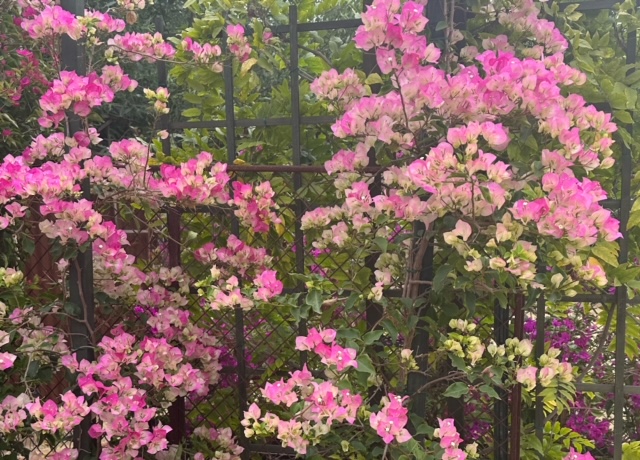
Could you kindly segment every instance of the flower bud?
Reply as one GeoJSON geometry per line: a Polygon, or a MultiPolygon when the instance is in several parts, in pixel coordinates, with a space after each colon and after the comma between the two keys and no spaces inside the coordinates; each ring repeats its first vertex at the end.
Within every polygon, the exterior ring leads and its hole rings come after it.
{"type": "Polygon", "coordinates": [[[133,11],[127,11],[126,15],[125,16],[125,20],[127,23],[127,24],[131,25],[136,23],[138,19],[138,14],[133,11]]]}
{"type": "Polygon", "coordinates": [[[504,268],[506,265],[506,261],[503,259],[499,257],[495,257],[490,259],[489,264],[490,268],[496,270],[504,268]]]}

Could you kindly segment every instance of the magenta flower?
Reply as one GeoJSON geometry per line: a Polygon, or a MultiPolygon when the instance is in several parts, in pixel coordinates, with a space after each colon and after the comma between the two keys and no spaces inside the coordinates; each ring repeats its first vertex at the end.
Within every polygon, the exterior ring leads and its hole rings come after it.
{"type": "Polygon", "coordinates": [[[395,440],[400,443],[405,442],[412,438],[409,432],[404,428],[408,421],[408,410],[401,404],[406,397],[402,398],[391,393],[387,397],[383,397],[382,401],[383,407],[379,412],[371,414],[369,422],[371,426],[383,440],[387,445],[395,440]]]}
{"type": "Polygon", "coordinates": [[[2,352],[1,354],[0,352],[0,370],[4,371],[12,367],[17,357],[14,355],[10,353],[6,352],[2,352]]]}

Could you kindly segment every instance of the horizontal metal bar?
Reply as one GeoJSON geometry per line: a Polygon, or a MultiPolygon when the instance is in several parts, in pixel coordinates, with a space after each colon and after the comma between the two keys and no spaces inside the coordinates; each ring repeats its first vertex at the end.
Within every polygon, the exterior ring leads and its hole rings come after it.
{"type": "MultiPolygon", "coordinates": [[[[614,384],[604,384],[584,383],[576,384],[576,390],[584,392],[603,393],[614,393],[614,384]]],[[[640,395],[640,385],[624,385],[624,395],[640,395]]]]}
{"type": "MultiPolygon", "coordinates": [[[[298,173],[304,173],[327,174],[324,165],[249,165],[227,164],[227,172],[263,173],[287,173],[291,174],[298,173]]],[[[367,174],[378,174],[386,170],[386,167],[376,166],[367,166],[369,167],[359,168],[358,171],[367,174]]],[[[202,209],[208,213],[209,207],[204,207],[197,207],[197,209],[202,209]]],[[[192,208],[185,208],[185,211],[188,211],[192,208]]],[[[151,168],[152,172],[158,168],[151,168]]]]}
{"type": "MultiPolygon", "coordinates": [[[[582,302],[587,303],[612,303],[616,301],[615,294],[579,294],[573,297],[562,297],[561,300],[563,302],[571,302],[578,303],[582,302]]],[[[640,305],[640,296],[632,299],[627,299],[627,305],[640,305]]]]}
{"type": "Polygon", "coordinates": [[[609,303],[615,301],[615,296],[612,294],[577,294],[576,296],[570,297],[562,297],[561,301],[566,302],[574,302],[603,303],[609,303]]]}
{"type": "Polygon", "coordinates": [[[612,210],[619,209],[621,205],[621,200],[619,199],[606,199],[599,202],[599,204],[605,208],[612,210]]]}
{"type": "MultiPolygon", "coordinates": [[[[346,19],[330,21],[298,23],[296,27],[299,32],[309,32],[327,30],[352,29],[359,27],[362,23],[361,19],[346,19]]],[[[291,26],[288,23],[283,25],[278,25],[271,30],[275,34],[287,34],[290,30],[291,26]]]]}
{"type": "MultiPolygon", "coordinates": [[[[326,174],[326,170],[324,166],[318,165],[234,165],[227,165],[227,171],[236,172],[263,172],[286,173],[317,173],[326,174]]],[[[384,171],[386,168],[378,166],[367,166],[369,167],[359,168],[358,171],[368,174],[376,174],[384,171]]]]}
{"type": "Polygon", "coordinates": [[[251,453],[272,454],[285,454],[295,456],[296,454],[294,450],[290,448],[274,445],[249,444],[245,445],[245,450],[251,453]]]}
{"type": "MultiPolygon", "coordinates": [[[[235,121],[235,127],[258,127],[281,126],[290,126],[294,123],[291,117],[282,117],[278,118],[250,119],[240,119],[235,121]]],[[[169,126],[169,130],[187,129],[205,129],[226,128],[226,120],[211,120],[209,121],[183,121],[171,122],[169,126]]],[[[327,124],[333,124],[336,120],[336,116],[303,116],[300,123],[306,125],[327,124]]]]}
{"type": "MultiPolygon", "coordinates": [[[[227,164],[227,172],[234,172],[275,173],[311,173],[326,174],[326,168],[322,165],[251,165],[227,164]]],[[[377,174],[386,170],[386,168],[381,166],[368,166],[357,170],[366,174],[377,174]]],[[[154,166],[149,169],[154,172],[159,171],[159,167],[154,166]]]]}
{"type": "Polygon", "coordinates": [[[605,101],[606,102],[601,102],[593,103],[592,105],[598,110],[607,112],[611,112],[612,110],[610,103],[605,101]]]}

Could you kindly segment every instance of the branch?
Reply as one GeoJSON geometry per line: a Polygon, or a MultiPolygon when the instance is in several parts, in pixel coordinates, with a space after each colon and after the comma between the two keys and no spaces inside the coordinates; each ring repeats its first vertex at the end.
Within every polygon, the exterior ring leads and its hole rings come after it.
{"type": "Polygon", "coordinates": [[[417,390],[415,391],[414,395],[409,396],[409,400],[416,394],[418,394],[425,390],[429,387],[438,383],[450,380],[454,380],[466,376],[465,372],[457,371],[459,372],[450,373],[444,376],[430,381],[426,383],[417,390]]]}
{"type": "Polygon", "coordinates": [[[608,334],[612,324],[613,316],[613,311],[614,309],[612,305],[607,314],[607,319],[603,329],[599,344],[589,362],[584,368],[582,373],[578,376],[576,380],[576,384],[581,383],[592,368],[594,367],[597,360],[602,354],[607,340],[608,334]]]}

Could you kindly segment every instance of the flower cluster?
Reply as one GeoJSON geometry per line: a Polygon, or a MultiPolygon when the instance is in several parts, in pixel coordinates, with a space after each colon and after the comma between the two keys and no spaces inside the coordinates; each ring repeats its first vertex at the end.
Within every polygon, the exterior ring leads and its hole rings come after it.
{"type": "MultiPolygon", "coordinates": [[[[146,6],[146,0],[117,0],[117,4],[125,9],[130,11],[137,10],[143,10],[146,6]]],[[[149,0],[149,4],[154,4],[154,0],[149,0]]]]}
{"type": "Polygon", "coordinates": [[[338,372],[342,372],[348,367],[352,367],[357,368],[356,354],[356,350],[351,348],[345,348],[335,343],[336,331],[332,329],[319,330],[312,328],[306,337],[302,336],[296,338],[296,349],[302,351],[312,351],[322,358],[322,363],[328,366],[335,366],[338,372]]]}
{"type": "MultiPolygon", "coordinates": [[[[303,218],[302,229],[318,229],[318,236],[312,244],[318,249],[343,248],[353,239],[387,234],[391,224],[418,222],[431,225],[448,214],[459,218],[453,231],[443,231],[445,243],[454,247],[465,262],[461,276],[475,289],[486,289],[482,281],[488,272],[499,273],[507,287],[560,289],[573,296],[579,284],[605,285],[608,281],[601,266],[588,260],[587,249],[600,241],[611,242],[620,237],[618,221],[600,204],[607,196],[598,183],[578,173],[612,166],[612,136],[616,128],[608,114],[600,112],[576,94],[564,95],[562,87],[585,82],[585,76],[562,62],[562,41],[551,23],[539,19],[530,1],[518,2],[505,24],[527,23],[518,30],[535,35],[553,55],[542,57],[518,56],[516,48],[507,45],[506,36],[485,42],[486,51],[470,53],[476,64],[449,74],[433,66],[439,56],[420,33],[426,24],[422,4],[379,0],[368,7],[356,36],[356,44],[367,51],[375,47],[377,62],[384,75],[388,73],[392,89],[380,94],[357,96],[355,73],[326,72],[311,86],[320,99],[339,99],[346,89],[353,96],[332,128],[337,137],[357,140],[354,150],[341,150],[325,165],[327,172],[336,175],[337,196],[346,198],[339,207],[313,209],[303,218]],[[508,115],[536,125],[543,142],[539,160],[543,167],[531,175],[525,165],[508,163],[515,133],[499,121],[508,115]],[[401,165],[389,166],[383,174],[384,193],[371,197],[368,178],[357,171],[367,164],[371,147],[387,149],[401,165]],[[535,264],[548,248],[546,242],[564,241],[566,254],[556,253],[546,282],[541,283],[535,264]],[[430,126],[425,110],[444,122],[447,127],[424,154],[421,144],[430,126]],[[534,245],[530,236],[544,239],[534,245]]],[[[370,296],[378,300],[403,270],[402,263],[379,268],[370,296]]]]}
{"type": "Polygon", "coordinates": [[[101,42],[94,37],[97,31],[105,32],[107,34],[124,31],[126,25],[124,20],[112,17],[108,14],[97,11],[86,10],[84,16],[77,18],[85,27],[87,31],[87,35],[90,37],[90,41],[94,46],[101,42]]]}
{"type": "Polygon", "coordinates": [[[371,426],[383,440],[387,445],[395,440],[399,443],[403,443],[411,439],[411,435],[405,427],[408,422],[408,412],[407,408],[403,406],[403,402],[408,398],[395,395],[391,393],[381,399],[382,407],[380,411],[376,413],[371,413],[369,421],[371,426]]]}
{"type": "MultiPolygon", "coordinates": [[[[201,426],[195,429],[193,434],[196,438],[200,438],[207,441],[208,444],[213,446],[208,448],[211,452],[209,454],[211,458],[230,460],[241,460],[241,455],[245,448],[238,445],[230,428],[222,428],[218,429],[214,428],[206,428],[201,426]]],[[[207,458],[203,452],[198,452],[194,455],[193,460],[205,460],[207,458]]]]}
{"type": "Polygon", "coordinates": [[[465,358],[469,360],[473,367],[483,355],[487,347],[481,343],[481,339],[475,335],[466,335],[475,331],[476,325],[463,320],[451,320],[449,326],[455,331],[448,334],[447,338],[442,345],[444,350],[461,358],[465,358]]]}
{"type": "Polygon", "coordinates": [[[0,433],[5,434],[11,433],[24,423],[28,416],[27,415],[26,406],[30,400],[29,396],[25,394],[21,394],[16,397],[12,395],[6,396],[0,403],[0,433]]]}
{"type": "Polygon", "coordinates": [[[126,89],[132,91],[138,84],[132,80],[126,79],[120,73],[120,79],[116,78],[119,73],[115,68],[107,68],[107,77],[106,81],[94,72],[85,77],[77,75],[75,71],[61,71],[60,78],[53,81],[51,88],[47,90],[40,100],[40,106],[44,113],[38,122],[44,127],[57,126],[65,117],[65,111],[70,109],[76,114],[82,117],[87,117],[94,107],[113,101],[115,91],[126,89]]]}
{"type": "MultiPolygon", "coordinates": [[[[33,51],[20,48],[13,53],[14,62],[7,62],[12,54],[8,45],[3,45],[0,49],[6,58],[0,61],[0,71],[4,77],[0,85],[0,98],[5,98],[9,100],[17,106],[21,100],[26,90],[31,91],[38,95],[42,94],[43,89],[49,85],[42,68],[40,62],[33,51]]],[[[9,130],[2,135],[11,135],[11,131],[9,130]]],[[[0,40],[4,40],[1,36],[0,40]]]]}
{"type": "Polygon", "coordinates": [[[519,34],[526,34],[532,37],[539,44],[528,50],[529,54],[535,56],[544,53],[552,54],[565,51],[568,47],[568,43],[561,33],[551,21],[539,18],[540,10],[532,0],[525,0],[519,2],[518,6],[512,10],[507,12],[500,12],[498,19],[501,24],[519,34]]]}
{"type": "Polygon", "coordinates": [[[593,456],[589,453],[588,452],[584,453],[580,453],[575,451],[574,448],[571,448],[569,454],[562,459],[565,460],[595,460],[593,456]]]}
{"type": "Polygon", "coordinates": [[[161,34],[157,32],[153,35],[148,33],[136,33],[128,32],[123,35],[116,35],[107,42],[110,47],[107,53],[108,58],[117,55],[121,55],[134,62],[144,60],[148,62],[155,62],[156,60],[171,59],[175,54],[176,50],[172,45],[164,40],[161,34]]]}
{"type": "Polygon", "coordinates": [[[364,145],[359,144],[355,151],[345,150],[341,150],[334,155],[331,160],[325,161],[325,170],[330,174],[349,172],[353,172],[359,168],[366,167],[369,163],[368,152],[364,145]]]}
{"type": "Polygon", "coordinates": [[[216,45],[212,45],[208,43],[202,44],[195,41],[191,37],[187,37],[182,40],[181,45],[183,50],[193,54],[192,60],[200,64],[206,64],[210,65],[212,70],[216,72],[222,72],[223,68],[222,64],[218,59],[221,55],[222,52],[220,46],[216,45]]]}
{"type": "Polygon", "coordinates": [[[169,113],[170,109],[168,107],[169,92],[167,88],[162,87],[158,87],[155,91],[145,88],[144,93],[145,96],[152,104],[154,112],[158,114],[165,114],[169,113]]]}
{"type": "MultiPolygon", "coordinates": [[[[619,222],[612,216],[610,211],[603,208],[598,202],[604,200],[607,195],[597,182],[584,178],[580,181],[571,175],[567,174],[547,173],[542,178],[542,188],[548,195],[533,201],[520,200],[515,203],[512,209],[514,218],[524,223],[534,222],[540,234],[551,236],[558,239],[566,238],[570,245],[578,248],[592,245],[597,241],[599,236],[606,241],[613,241],[620,237],[619,222]]],[[[599,275],[593,275],[594,280],[599,275]]]]}
{"type": "MultiPolygon", "coordinates": [[[[540,385],[543,387],[547,387],[551,386],[553,378],[559,373],[561,378],[568,381],[572,379],[569,363],[561,363],[564,365],[552,365],[543,367],[540,371],[540,385]]],[[[516,376],[517,382],[523,384],[528,391],[534,390],[537,384],[536,380],[538,373],[538,369],[534,366],[531,366],[519,369],[516,376]]]]}
{"type": "Polygon", "coordinates": [[[251,53],[251,48],[245,35],[245,31],[243,25],[237,24],[239,25],[228,25],[226,29],[227,37],[227,45],[230,52],[234,55],[242,62],[246,61],[249,57],[251,53]]]}
{"type": "Polygon", "coordinates": [[[41,39],[46,37],[50,38],[59,36],[66,34],[70,37],[76,40],[80,39],[85,32],[86,34],[86,28],[76,16],[65,10],[60,5],[48,5],[43,8],[33,19],[24,19],[21,24],[22,28],[26,31],[32,39],[41,39]]]}
{"type": "Polygon", "coordinates": [[[445,450],[442,456],[442,460],[464,460],[468,458],[478,458],[476,444],[468,444],[464,451],[459,447],[463,441],[458,432],[453,419],[438,419],[439,427],[434,430],[434,437],[440,438],[440,446],[445,450]]]}
{"type": "Polygon", "coordinates": [[[205,264],[211,266],[209,271],[210,276],[195,284],[202,289],[198,291],[210,301],[210,307],[214,310],[218,310],[238,306],[247,311],[255,305],[253,300],[266,302],[282,293],[283,285],[276,277],[276,272],[266,268],[271,259],[263,248],[257,249],[247,245],[234,236],[230,236],[227,241],[227,248],[216,248],[211,242],[195,252],[196,259],[205,264]],[[246,278],[253,274],[253,283],[242,287],[236,274],[246,278]]]}
{"type": "Polygon", "coordinates": [[[77,361],[74,355],[64,355],[61,362],[70,371],[78,374],[78,384],[84,395],[91,396],[93,402],[89,405],[83,404],[84,398],[63,397],[64,405],[59,407],[51,399],[45,402],[41,408],[38,400],[25,406],[32,415],[43,418],[39,429],[53,433],[60,429],[68,429],[78,424],[89,411],[98,417],[98,422],[91,427],[90,436],[102,437],[111,443],[103,449],[100,460],[131,459],[137,457],[139,449],[143,448],[151,454],[167,449],[168,443],[165,436],[172,428],[156,424],[151,427],[150,422],[157,413],[157,404],[165,404],[187,394],[207,394],[210,386],[218,382],[220,366],[217,359],[220,355],[216,339],[190,322],[188,312],[169,307],[154,311],[148,320],[148,324],[159,338],[145,337],[141,341],[119,329],[113,331],[113,337],[104,337],[99,344],[100,358],[96,362],[77,361]]]}
{"type": "Polygon", "coordinates": [[[38,420],[30,425],[34,430],[55,433],[59,430],[64,432],[69,431],[78,426],[85,416],[89,414],[90,410],[83,396],[77,397],[74,393],[69,391],[64,394],[60,397],[61,402],[59,406],[54,401],[48,400],[42,405],[38,397],[34,402],[25,404],[25,407],[31,416],[38,420]]]}
{"type": "MultiPolygon", "coordinates": [[[[262,391],[263,397],[273,404],[296,408],[292,418],[288,420],[281,419],[278,415],[268,411],[263,414],[261,408],[254,402],[245,413],[242,424],[245,428],[245,436],[249,438],[258,435],[274,435],[286,446],[293,448],[298,454],[306,454],[309,445],[317,444],[324,435],[328,433],[334,423],[354,423],[359,409],[362,404],[362,397],[338,386],[337,381],[327,380],[317,381],[304,365],[302,370],[292,372],[289,379],[266,384],[262,391]]],[[[301,336],[296,339],[297,349],[312,351],[320,356],[326,365],[334,367],[339,373],[349,367],[358,367],[355,358],[355,350],[343,347],[335,343],[336,331],[331,329],[320,330],[310,329],[308,336],[301,336]]]]}
{"type": "MultiPolygon", "coordinates": [[[[346,69],[341,75],[336,69],[332,69],[322,73],[320,77],[315,80],[310,87],[314,94],[320,99],[324,99],[330,101],[340,107],[348,107],[350,102],[358,99],[366,95],[366,91],[365,86],[361,83],[360,78],[353,69],[346,69]]],[[[333,109],[332,105],[329,109],[333,109]]]]}
{"type": "Polygon", "coordinates": [[[0,302],[0,323],[3,327],[0,333],[0,348],[7,346],[11,352],[0,352],[0,366],[6,370],[12,368],[18,359],[28,355],[31,362],[40,367],[46,368],[55,364],[57,357],[69,354],[67,343],[61,330],[52,326],[44,324],[42,318],[34,314],[34,309],[30,307],[25,309],[15,308],[10,311],[4,303],[0,302]]]}
{"type": "Polygon", "coordinates": [[[281,219],[271,210],[279,208],[273,200],[275,194],[269,181],[263,182],[256,186],[236,181],[232,183],[233,189],[233,200],[230,202],[238,208],[233,212],[245,225],[260,233],[268,232],[271,224],[277,224],[281,223],[281,219]]]}
{"type": "MultiPolygon", "coordinates": [[[[24,275],[22,271],[12,268],[0,267],[0,288],[10,288],[15,286],[22,282],[24,275]]],[[[0,316],[4,316],[4,311],[0,316]]]]}

